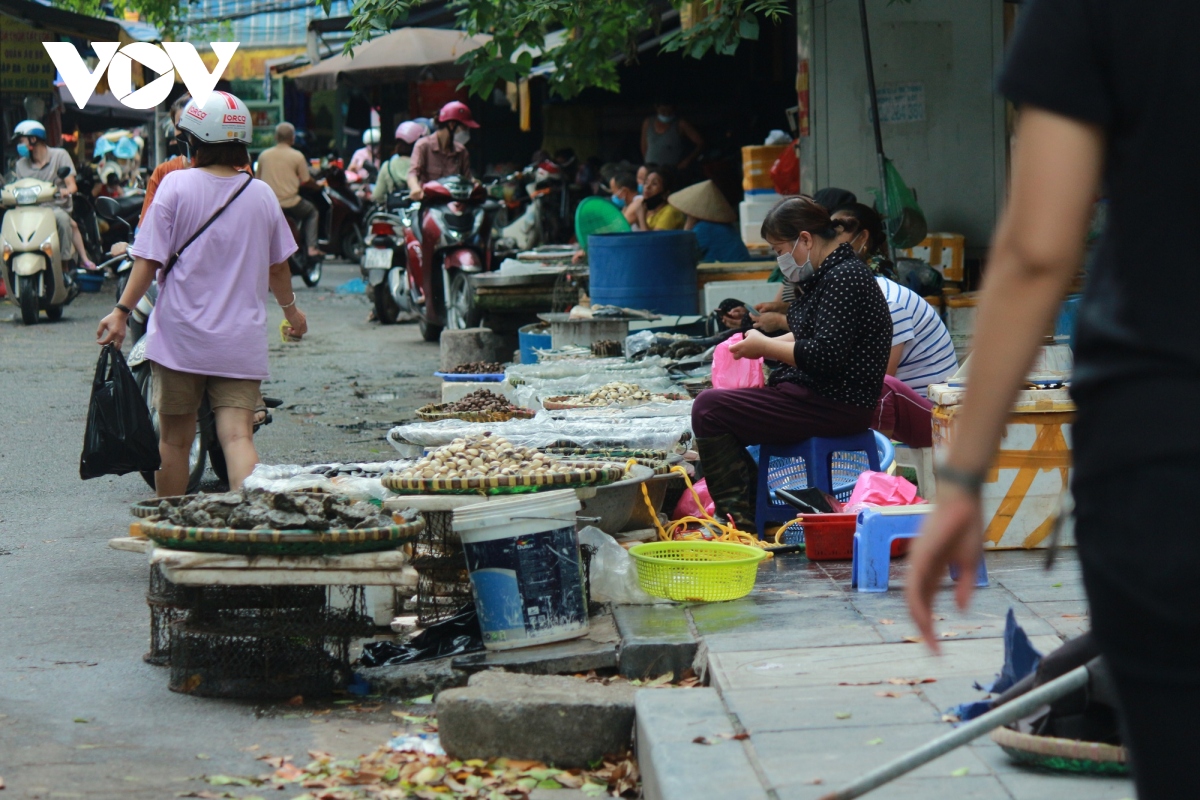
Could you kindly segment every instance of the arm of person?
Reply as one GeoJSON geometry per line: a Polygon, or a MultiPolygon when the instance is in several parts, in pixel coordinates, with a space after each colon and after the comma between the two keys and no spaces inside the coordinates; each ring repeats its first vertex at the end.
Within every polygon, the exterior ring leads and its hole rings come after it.
{"type": "Polygon", "coordinates": [[[289,326],[289,335],[299,338],[308,332],[306,316],[296,305],[296,296],[292,286],[292,278],[289,264],[286,260],[271,265],[269,273],[269,287],[276,300],[283,309],[285,318],[289,326]]]}
{"type": "MultiPolygon", "coordinates": [[[[785,330],[789,327],[785,313],[776,311],[767,311],[760,314],[756,319],[754,327],[765,332],[772,332],[781,330],[785,330]]],[[[771,305],[769,304],[759,304],[762,305],[771,305]]]]}
{"type": "Polygon", "coordinates": [[[317,184],[310,170],[306,159],[303,158],[303,154],[300,154],[301,158],[295,159],[296,169],[296,173],[299,183],[300,188],[310,189],[315,188],[317,184]]]}
{"type": "Polygon", "coordinates": [[[736,359],[743,358],[765,358],[781,362],[791,366],[796,366],[795,357],[795,344],[791,334],[774,338],[765,336],[762,332],[752,329],[746,333],[742,341],[729,346],[730,352],[736,359]]]}
{"type": "Polygon", "coordinates": [[[410,197],[414,200],[420,200],[423,196],[422,184],[425,173],[425,146],[419,140],[414,147],[410,162],[407,180],[410,192],[410,197]]]}
{"type": "Polygon", "coordinates": [[[72,195],[76,193],[79,190],[73,173],[63,178],[64,187],[67,194],[72,195]]]}
{"type": "MultiPolygon", "coordinates": [[[[1021,111],[1014,143],[1011,190],[1008,204],[999,221],[978,306],[970,384],[956,422],[955,435],[945,466],[957,475],[983,477],[992,462],[1016,396],[1048,328],[1082,260],[1085,237],[1104,162],[1105,138],[1101,127],[1028,106],[1021,111]]],[[[983,522],[979,492],[965,480],[961,483],[939,479],[937,510],[928,519],[909,556],[910,571],[905,590],[910,611],[925,641],[935,653],[938,649],[932,618],[932,602],[950,564],[957,565],[961,575],[972,576],[982,555],[983,522]]],[[[958,581],[955,598],[962,609],[969,603],[974,581],[958,581]]]]}
{"type": "Polygon", "coordinates": [[[906,342],[893,345],[890,352],[889,359],[886,371],[886,374],[894,377],[902,360],[906,342]]]}
{"type": "Polygon", "coordinates": [[[678,124],[681,133],[687,138],[693,142],[694,146],[692,152],[682,159],[678,165],[679,169],[687,169],[702,153],[704,146],[704,139],[696,129],[687,121],[680,120],[678,124]]]}
{"type": "MultiPolygon", "coordinates": [[[[118,303],[126,309],[133,309],[148,290],[161,263],[135,256],[129,279],[118,303]]],[[[128,314],[119,307],[115,307],[112,311],[102,319],[97,331],[97,341],[98,345],[114,344],[119,350],[125,338],[128,319],[128,314]]]]}

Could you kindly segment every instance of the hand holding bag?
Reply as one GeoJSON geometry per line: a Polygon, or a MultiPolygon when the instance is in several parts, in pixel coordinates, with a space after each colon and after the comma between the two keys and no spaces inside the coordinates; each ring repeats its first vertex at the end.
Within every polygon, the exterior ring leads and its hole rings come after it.
{"type": "Polygon", "coordinates": [[[161,466],[158,437],[152,425],[148,409],[137,384],[120,350],[109,343],[102,348],[94,377],[80,466],[80,477],[85,480],[104,475],[120,475],[138,471],[156,471],[161,466]]]}

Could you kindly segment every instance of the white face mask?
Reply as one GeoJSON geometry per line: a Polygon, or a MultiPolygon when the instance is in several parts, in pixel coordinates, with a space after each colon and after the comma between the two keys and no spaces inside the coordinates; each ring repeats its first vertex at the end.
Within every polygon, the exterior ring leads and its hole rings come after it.
{"type": "Polygon", "coordinates": [[[809,257],[803,265],[797,263],[793,255],[795,248],[798,244],[798,239],[789,252],[777,257],[777,263],[783,275],[789,282],[798,284],[804,282],[814,274],[815,270],[809,257]]]}
{"type": "Polygon", "coordinates": [[[465,145],[470,141],[471,135],[469,129],[464,127],[458,129],[453,135],[453,141],[458,144],[465,145]]]}

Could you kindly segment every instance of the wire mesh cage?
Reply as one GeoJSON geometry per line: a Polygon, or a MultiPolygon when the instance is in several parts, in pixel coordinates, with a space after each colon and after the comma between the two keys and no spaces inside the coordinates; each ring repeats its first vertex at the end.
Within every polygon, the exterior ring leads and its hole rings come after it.
{"type": "Polygon", "coordinates": [[[450,555],[417,557],[412,564],[418,575],[417,598],[416,604],[417,624],[422,628],[455,615],[462,606],[473,602],[465,555],[460,551],[450,555]]]}
{"type": "Polygon", "coordinates": [[[151,564],[149,583],[146,599],[150,614],[150,647],[143,657],[144,662],[157,666],[166,666],[170,661],[172,624],[185,618],[196,597],[196,588],[173,584],[166,578],[158,564],[151,564]]]}
{"type": "Polygon", "coordinates": [[[552,295],[552,311],[558,313],[569,311],[575,305],[579,303],[581,292],[588,291],[588,277],[586,272],[570,271],[559,274],[554,285],[552,295]]]}
{"type": "Polygon", "coordinates": [[[247,699],[274,699],[327,694],[345,686],[351,678],[351,647],[353,640],[374,634],[363,587],[223,587],[202,587],[186,618],[172,624],[169,688],[173,691],[207,697],[247,699]]]}

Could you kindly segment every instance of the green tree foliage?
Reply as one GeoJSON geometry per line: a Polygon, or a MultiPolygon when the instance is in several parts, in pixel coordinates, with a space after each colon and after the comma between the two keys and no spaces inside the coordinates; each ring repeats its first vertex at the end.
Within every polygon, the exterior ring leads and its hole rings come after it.
{"type": "Polygon", "coordinates": [[[115,16],[121,19],[127,10],[137,11],[141,20],[158,28],[164,40],[169,40],[178,28],[187,4],[187,0],[53,0],[53,5],[58,8],[95,17],[105,17],[102,5],[111,5],[115,16]]]}
{"type": "MultiPolygon", "coordinates": [[[[555,67],[546,77],[554,94],[569,98],[592,86],[618,92],[618,65],[636,58],[639,37],[661,30],[662,21],[646,0],[453,0],[458,27],[470,34],[490,34],[491,42],[459,59],[467,65],[465,84],[472,93],[486,97],[499,80],[513,82],[529,76],[536,63],[555,67]]],[[[761,20],[777,21],[789,12],[789,0],[671,0],[678,7],[693,6],[695,22],[687,30],[677,29],[662,39],[662,50],[699,58],[712,51],[725,55],[733,54],[743,39],[757,39],[761,20]]],[[[391,29],[393,22],[402,21],[422,0],[357,0],[353,8],[352,35],[345,52],[391,29]]]]}

